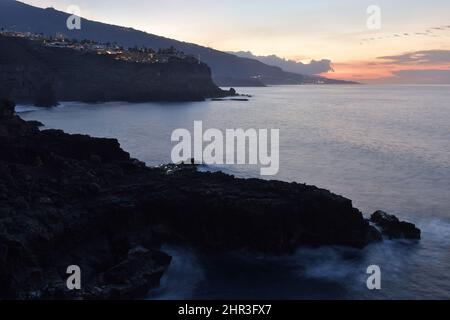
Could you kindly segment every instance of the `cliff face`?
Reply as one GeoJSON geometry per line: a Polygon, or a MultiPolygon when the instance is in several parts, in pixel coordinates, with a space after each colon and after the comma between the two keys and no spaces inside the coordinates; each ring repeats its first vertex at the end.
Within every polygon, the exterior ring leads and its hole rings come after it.
{"type": "Polygon", "coordinates": [[[155,64],[147,64],[119,61],[107,56],[102,56],[91,53],[83,53],[69,49],[45,47],[38,42],[20,38],[0,37],[0,96],[8,96],[19,103],[30,103],[42,106],[52,105],[59,101],[78,101],[89,102],[122,101],[138,102],[151,101],[195,101],[213,97],[219,97],[227,95],[213,83],[209,67],[194,60],[174,60],[167,63],[155,64]]]}

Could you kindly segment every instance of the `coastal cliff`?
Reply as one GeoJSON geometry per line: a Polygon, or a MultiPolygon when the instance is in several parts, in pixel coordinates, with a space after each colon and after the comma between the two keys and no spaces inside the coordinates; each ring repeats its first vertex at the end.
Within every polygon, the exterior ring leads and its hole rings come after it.
{"type": "Polygon", "coordinates": [[[206,64],[200,63],[195,59],[171,59],[165,63],[139,63],[116,60],[110,57],[89,52],[80,52],[72,49],[44,46],[41,41],[35,41],[23,38],[0,36],[0,97],[8,97],[19,103],[34,104],[40,106],[51,106],[60,101],[100,102],[113,101],[143,102],[150,101],[195,101],[226,96],[229,92],[221,90],[212,81],[210,68],[206,64]]]}
{"type": "MultiPolygon", "coordinates": [[[[191,165],[169,165],[157,168],[149,168],[120,148],[118,140],[93,138],[83,135],[70,135],[58,130],[40,130],[37,122],[26,122],[14,114],[14,103],[0,100],[0,298],[64,298],[104,299],[140,298],[157,285],[170,264],[172,258],[160,250],[162,244],[176,244],[195,247],[208,252],[223,252],[243,249],[272,254],[292,253],[301,246],[340,245],[361,248],[382,240],[382,234],[365,219],[360,211],[353,207],[350,200],[319,188],[302,184],[254,179],[240,179],[221,173],[200,173],[191,165]],[[83,286],[81,291],[68,291],[66,285],[66,268],[74,264],[80,266],[83,276],[83,286]]],[[[382,221],[390,217],[381,216],[382,221]]]]}

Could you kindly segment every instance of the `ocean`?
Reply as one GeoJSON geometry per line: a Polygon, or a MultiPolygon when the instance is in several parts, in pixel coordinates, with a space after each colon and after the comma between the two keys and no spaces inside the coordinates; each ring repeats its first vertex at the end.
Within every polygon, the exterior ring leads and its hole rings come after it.
{"type": "MultiPolygon", "coordinates": [[[[280,172],[270,179],[301,182],[318,186],[349,198],[368,217],[376,210],[381,209],[418,225],[424,234],[421,242],[393,241],[372,245],[361,251],[346,248],[328,247],[318,249],[300,248],[295,255],[280,257],[261,256],[246,252],[235,252],[224,255],[206,256],[194,248],[172,247],[164,248],[175,258],[160,287],[149,295],[149,299],[381,299],[450,299],[450,86],[392,85],[340,85],[336,86],[277,86],[262,88],[238,88],[238,92],[252,95],[248,102],[238,101],[214,101],[183,103],[149,103],[135,104],[118,102],[98,104],[67,102],[54,109],[41,109],[19,105],[17,109],[25,120],[39,120],[49,128],[58,128],[70,133],[83,133],[98,137],[117,138],[123,148],[139,159],[152,166],[171,162],[171,135],[174,129],[183,128],[193,131],[194,121],[203,121],[204,128],[231,129],[280,129],[280,172]],[[374,291],[368,290],[366,268],[371,265],[379,265],[382,272],[382,289],[374,291]]],[[[260,177],[259,166],[205,166],[201,170],[220,170],[239,177],[260,177]]]]}

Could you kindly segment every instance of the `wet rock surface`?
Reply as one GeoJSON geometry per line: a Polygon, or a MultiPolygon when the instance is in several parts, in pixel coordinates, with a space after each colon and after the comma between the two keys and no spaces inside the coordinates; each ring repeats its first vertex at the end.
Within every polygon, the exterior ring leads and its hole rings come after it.
{"type": "Polygon", "coordinates": [[[385,212],[381,211],[376,211],[371,217],[371,221],[380,227],[382,231],[383,235],[387,236],[390,239],[411,239],[416,240],[421,239],[421,230],[417,228],[414,224],[402,221],[393,215],[390,215],[385,212]]]}
{"type": "Polygon", "coordinates": [[[15,104],[13,101],[6,99],[0,99],[0,117],[3,118],[9,118],[14,116],[15,110],[15,104]]]}
{"type": "Polygon", "coordinates": [[[39,130],[36,124],[27,122],[15,116],[0,117],[0,298],[82,298],[86,299],[119,298],[140,298],[157,285],[170,263],[170,257],[161,251],[161,244],[168,243],[195,246],[206,251],[221,251],[246,249],[275,254],[290,253],[300,246],[344,245],[359,248],[381,240],[381,235],[352,204],[350,200],[319,188],[302,184],[254,179],[238,179],[222,173],[200,173],[191,165],[170,165],[150,169],[121,149],[117,140],[93,138],[82,135],[70,135],[58,130],[39,130]],[[82,271],[82,291],[70,292],[66,288],[67,268],[71,265],[79,265],[82,271]]]}

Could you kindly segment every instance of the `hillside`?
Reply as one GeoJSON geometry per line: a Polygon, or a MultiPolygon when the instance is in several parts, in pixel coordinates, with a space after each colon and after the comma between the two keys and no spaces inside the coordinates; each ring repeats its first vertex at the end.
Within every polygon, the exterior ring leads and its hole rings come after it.
{"type": "Polygon", "coordinates": [[[285,72],[280,68],[267,65],[256,60],[238,57],[227,53],[193,44],[170,39],[125,27],[116,26],[83,19],[81,30],[68,30],[66,26],[67,14],[50,8],[46,9],[37,8],[12,0],[0,0],[0,27],[23,32],[43,33],[47,35],[63,34],[67,37],[80,40],[87,39],[103,42],[116,42],[124,47],[144,46],[156,49],[173,47],[186,53],[200,57],[200,59],[211,67],[213,79],[220,86],[257,86],[273,84],[310,84],[314,83],[337,84],[349,82],[285,72]]]}

